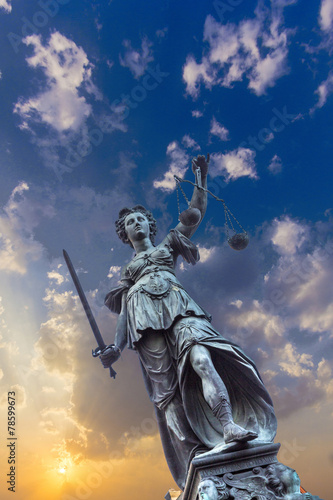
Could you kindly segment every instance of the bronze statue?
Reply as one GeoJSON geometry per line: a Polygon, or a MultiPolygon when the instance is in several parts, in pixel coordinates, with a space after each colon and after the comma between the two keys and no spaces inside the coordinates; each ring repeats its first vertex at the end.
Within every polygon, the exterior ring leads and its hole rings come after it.
{"type": "MultiPolygon", "coordinates": [[[[188,467],[193,457],[222,444],[251,441],[272,442],[276,431],[276,420],[271,399],[266,390],[254,364],[237,345],[226,339],[210,325],[210,316],[189,295],[175,276],[175,265],[179,256],[193,265],[199,260],[198,249],[190,240],[205,214],[207,203],[207,191],[196,185],[189,206],[200,211],[201,217],[195,225],[186,226],[181,222],[167,235],[159,245],[155,246],[156,222],[150,211],[139,205],[121,210],[116,225],[116,231],[121,240],[134,248],[136,255],[122,270],[120,285],[114,289],[106,296],[105,303],[112,311],[119,314],[114,343],[100,355],[104,367],[109,368],[119,357],[125,346],[136,351],[141,364],[148,393],[155,406],[160,433],[167,462],[177,484],[183,489],[188,467]]],[[[199,156],[191,162],[197,178],[201,174],[201,186],[206,189],[209,157],[199,156]]]]}

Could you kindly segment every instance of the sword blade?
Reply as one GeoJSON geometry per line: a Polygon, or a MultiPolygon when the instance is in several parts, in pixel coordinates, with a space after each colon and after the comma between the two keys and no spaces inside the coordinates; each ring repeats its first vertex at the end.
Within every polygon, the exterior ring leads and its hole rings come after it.
{"type": "Polygon", "coordinates": [[[69,271],[78,294],[86,314],[88,320],[94,335],[97,342],[98,346],[102,351],[106,346],[92,312],[86,297],[79,280],[73,265],[67,252],[63,249],[63,254],[69,271]]]}

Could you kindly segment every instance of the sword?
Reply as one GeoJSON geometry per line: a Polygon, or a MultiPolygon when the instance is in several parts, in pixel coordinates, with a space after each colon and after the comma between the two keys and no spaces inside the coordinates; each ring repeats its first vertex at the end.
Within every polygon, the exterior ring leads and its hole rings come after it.
{"type": "MultiPolygon", "coordinates": [[[[86,297],[79,280],[73,265],[67,252],[63,249],[63,255],[74,284],[77,291],[83,307],[92,330],[98,345],[98,347],[94,350],[92,352],[93,357],[98,357],[107,347],[103,339],[86,297]]],[[[110,377],[115,378],[116,374],[115,370],[110,366],[110,377]]]]}

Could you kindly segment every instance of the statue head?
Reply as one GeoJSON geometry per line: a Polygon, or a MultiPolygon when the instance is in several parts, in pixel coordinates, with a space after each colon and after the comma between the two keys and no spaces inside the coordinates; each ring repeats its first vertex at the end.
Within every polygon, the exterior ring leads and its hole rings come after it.
{"type": "Polygon", "coordinates": [[[273,491],[278,498],[284,498],[286,494],[299,493],[300,491],[300,481],[299,477],[296,472],[296,471],[280,463],[276,463],[268,466],[265,472],[266,477],[267,487],[273,491]]]}
{"type": "Polygon", "coordinates": [[[126,207],[120,210],[118,219],[115,223],[116,227],[116,231],[119,237],[124,243],[129,244],[133,248],[132,244],[128,237],[125,226],[125,221],[128,215],[136,213],[141,213],[145,218],[148,222],[149,226],[149,237],[153,245],[154,244],[155,236],[157,232],[157,228],[156,221],[153,216],[151,212],[141,205],[137,205],[132,208],[128,208],[126,207]]]}
{"type": "Polygon", "coordinates": [[[220,478],[216,477],[207,477],[201,481],[198,488],[199,498],[202,500],[223,500],[229,498],[229,492],[224,481],[220,478]]]}

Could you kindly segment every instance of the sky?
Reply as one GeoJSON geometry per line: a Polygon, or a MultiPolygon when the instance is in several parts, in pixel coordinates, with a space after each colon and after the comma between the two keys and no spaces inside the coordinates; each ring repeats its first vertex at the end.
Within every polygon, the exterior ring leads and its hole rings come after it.
{"type": "MultiPolygon", "coordinates": [[[[177,488],[165,463],[151,404],[146,393],[135,352],[126,351],[115,367],[118,377],[113,381],[90,351],[97,347],[61,255],[64,247],[72,259],[106,342],[113,342],[117,318],[103,304],[105,294],[118,283],[121,269],[134,255],[115,235],[114,225],[119,209],[141,203],[152,210],[158,222],[157,244],[178,222],[174,174],[193,182],[190,160],[197,155],[211,153],[208,189],[226,203],[251,239],[245,251],[235,251],[227,245],[222,204],[209,196],[207,215],[192,239],[200,248],[201,261],[194,267],[179,261],[178,277],[193,298],[213,315],[213,326],[242,347],[255,362],[273,399],[278,421],[279,461],[297,470],[305,489],[325,500],[332,498],[331,485],[333,459],[332,426],[333,230],[332,165],[333,65],[333,0],[257,0],[191,1],[0,0],[0,152],[0,323],[0,484],[1,498],[12,498],[6,475],[10,472],[8,438],[8,393],[15,391],[16,500],[124,500],[162,500],[170,488],[177,488]]],[[[191,197],[191,185],[183,184],[187,196],[191,197]]]]}

